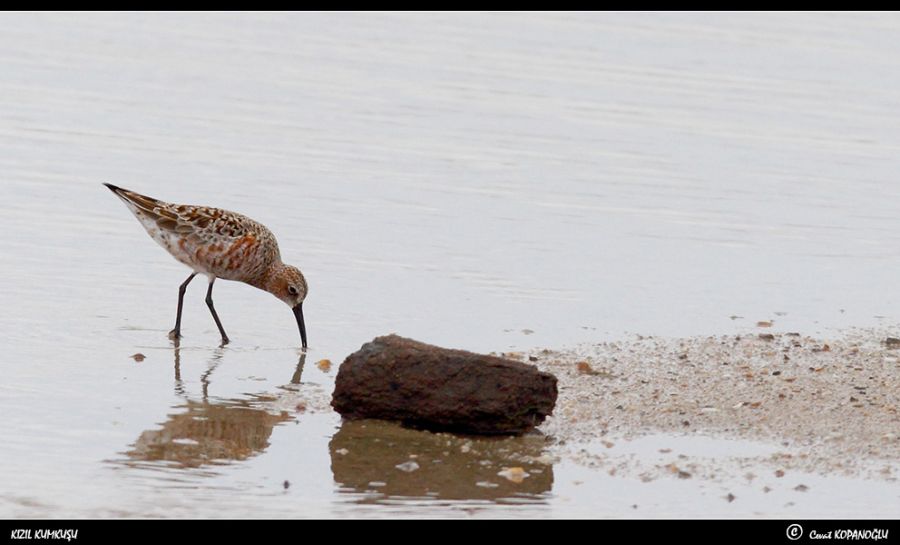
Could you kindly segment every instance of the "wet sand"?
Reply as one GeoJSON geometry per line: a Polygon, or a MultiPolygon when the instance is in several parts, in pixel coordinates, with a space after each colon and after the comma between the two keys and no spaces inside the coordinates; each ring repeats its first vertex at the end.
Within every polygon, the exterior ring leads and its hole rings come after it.
{"type": "Polygon", "coordinates": [[[716,438],[734,441],[735,451],[718,457],[701,451],[698,456],[686,456],[676,462],[642,465],[638,471],[653,476],[671,473],[682,476],[712,474],[729,458],[741,458],[740,467],[780,475],[792,471],[896,481],[900,456],[900,352],[884,342],[888,331],[851,331],[839,337],[824,339],[792,333],[770,333],[766,327],[750,334],[686,338],[637,337],[624,341],[584,345],[572,350],[540,350],[518,356],[559,377],[560,395],[554,415],[539,429],[555,438],[557,452],[583,463],[614,469],[619,461],[612,453],[616,443],[665,433],[677,443],[692,439],[716,438]],[[582,445],[598,440],[610,451],[597,455],[583,450],[582,445]],[[741,448],[741,440],[773,448],[741,448]]]}

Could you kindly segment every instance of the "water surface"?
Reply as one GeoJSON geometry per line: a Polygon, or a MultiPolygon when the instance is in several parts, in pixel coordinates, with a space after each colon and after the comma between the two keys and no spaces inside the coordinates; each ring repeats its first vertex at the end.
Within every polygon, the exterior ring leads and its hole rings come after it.
{"type": "MultiPolygon", "coordinates": [[[[758,320],[775,319],[775,329],[831,336],[846,327],[898,322],[900,292],[891,289],[900,266],[900,127],[900,17],[896,14],[757,14],[729,13],[325,14],[5,13],[0,21],[0,283],[2,345],[0,513],[10,516],[534,516],[774,515],[795,513],[771,502],[724,502],[719,492],[684,493],[690,482],[650,486],[635,479],[603,477],[563,460],[520,487],[440,487],[440,476],[395,470],[384,454],[346,464],[334,450],[403,432],[389,428],[360,434],[326,409],[336,368],[326,372],[311,364],[325,357],[336,362],[374,336],[391,332],[465,350],[492,351],[604,341],[633,333],[675,336],[746,331],[758,320]],[[301,373],[296,325],[284,304],[250,286],[218,282],[215,305],[233,342],[221,349],[198,281],[188,289],[180,348],[166,338],[174,320],[177,287],[190,272],[165,254],[100,182],[110,182],[166,200],[236,209],[268,225],[277,234],[285,261],[302,267],[311,286],[305,309],[311,347],[301,373]],[[368,485],[381,472],[387,491],[368,485]]],[[[805,507],[810,516],[867,508],[864,494],[805,507]]]]}

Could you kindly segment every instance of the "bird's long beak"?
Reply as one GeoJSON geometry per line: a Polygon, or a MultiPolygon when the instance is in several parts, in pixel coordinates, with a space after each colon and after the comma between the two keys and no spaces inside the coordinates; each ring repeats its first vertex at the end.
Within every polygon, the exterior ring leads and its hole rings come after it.
{"type": "Polygon", "coordinates": [[[302,303],[300,303],[294,307],[293,306],[293,311],[296,318],[300,333],[302,342],[302,347],[307,349],[307,336],[302,307],[302,303]]]}

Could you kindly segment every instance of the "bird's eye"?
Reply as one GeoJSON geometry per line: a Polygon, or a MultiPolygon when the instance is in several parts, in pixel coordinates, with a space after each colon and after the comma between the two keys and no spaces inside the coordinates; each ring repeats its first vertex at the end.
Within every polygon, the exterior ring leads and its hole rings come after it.
{"type": "Polygon", "coordinates": [[[290,286],[288,289],[289,293],[292,295],[296,295],[298,294],[298,290],[294,286],[290,286]]]}

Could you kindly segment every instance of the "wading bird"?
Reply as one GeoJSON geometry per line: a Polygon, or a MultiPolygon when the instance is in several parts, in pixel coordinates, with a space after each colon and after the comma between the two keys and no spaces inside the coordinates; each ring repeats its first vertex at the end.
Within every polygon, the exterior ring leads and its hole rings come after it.
{"type": "Polygon", "coordinates": [[[183,299],[187,286],[197,274],[205,274],[209,280],[206,302],[221,335],[223,344],[229,340],[213,305],[212,290],[216,278],[240,281],[269,292],[287,304],[293,311],[299,328],[303,349],[308,346],[302,306],[308,291],[307,282],[298,268],[282,263],[277,242],[270,230],[263,225],[241,214],[211,207],[167,203],[105,182],[112,192],[121,198],[154,240],[166,249],[174,258],[195,271],[180,285],[175,326],[168,336],[173,339],[180,339],[183,299]]]}

